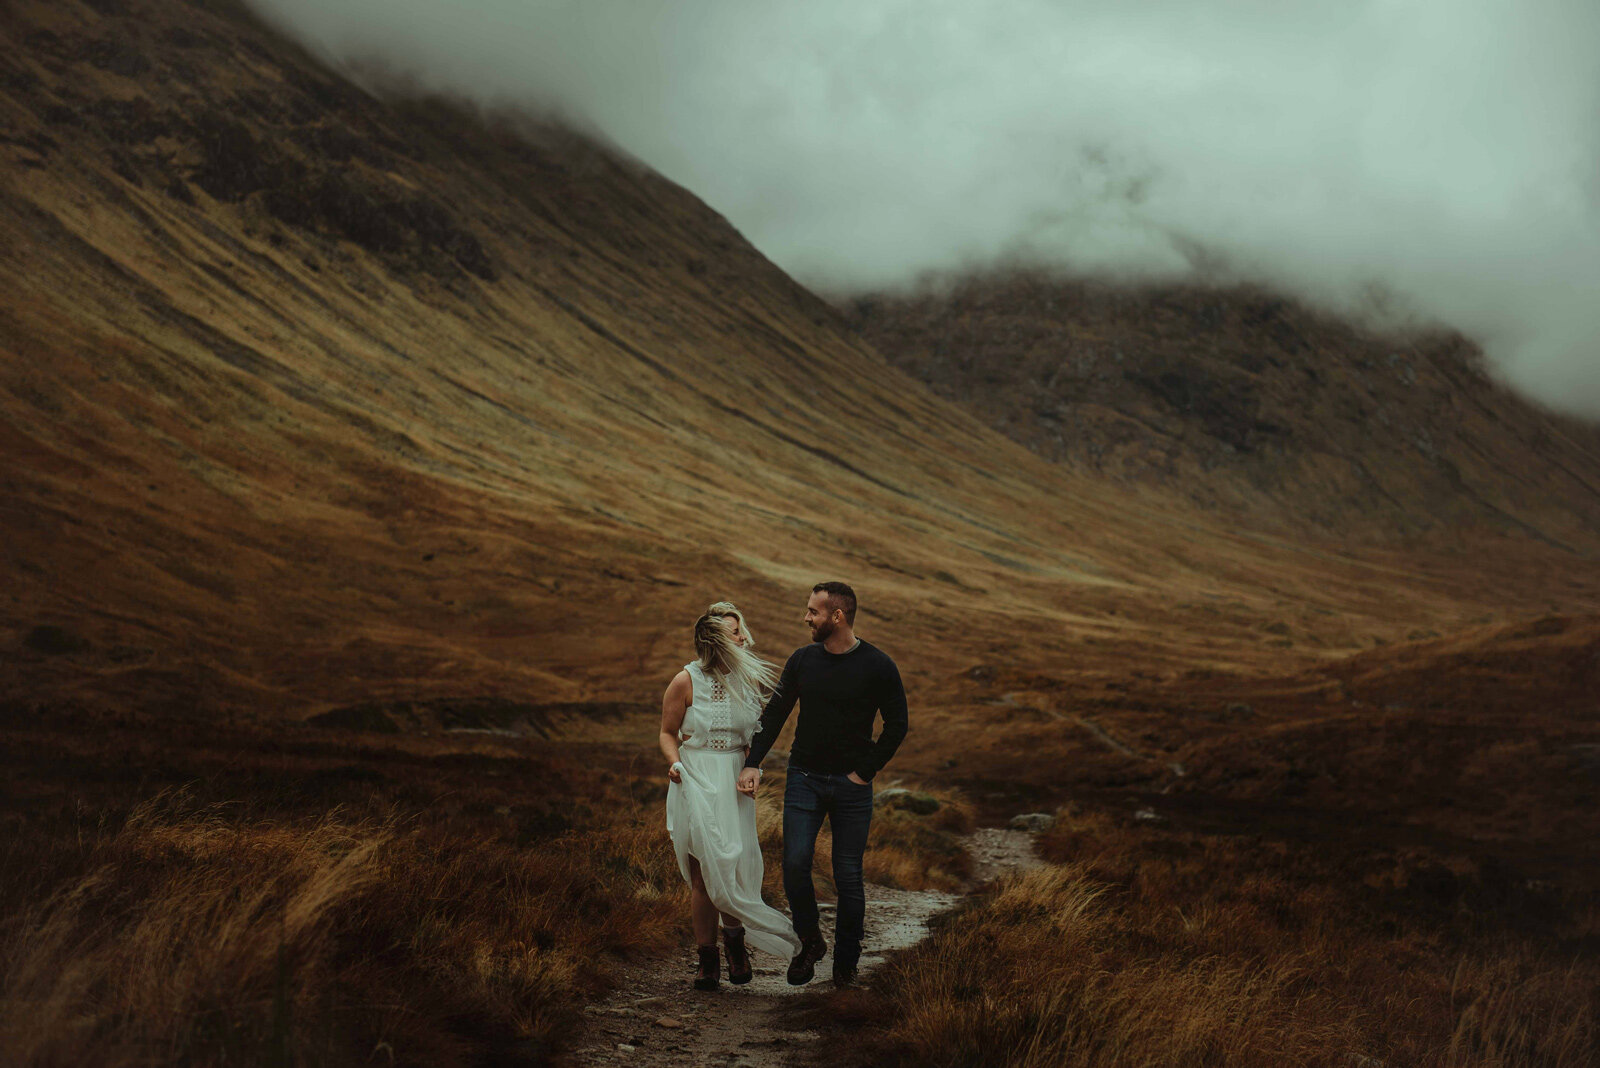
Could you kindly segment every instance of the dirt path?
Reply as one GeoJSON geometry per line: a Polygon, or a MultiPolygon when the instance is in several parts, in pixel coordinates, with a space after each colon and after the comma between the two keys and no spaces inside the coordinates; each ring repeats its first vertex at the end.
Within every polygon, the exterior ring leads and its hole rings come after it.
{"type": "MultiPolygon", "coordinates": [[[[798,1063],[820,1034],[782,1027],[776,1011],[785,999],[803,992],[830,991],[831,957],[825,958],[809,986],[791,987],[786,982],[784,965],[765,954],[753,953],[755,979],[741,988],[724,982],[719,992],[695,992],[689,986],[694,961],[688,952],[631,968],[611,997],[586,1009],[591,1025],[570,1061],[577,1065],[630,1065],[642,1068],[711,1064],[733,1068],[777,1068],[798,1063]]],[[[936,891],[903,891],[868,883],[862,973],[868,973],[881,964],[887,952],[908,947],[926,935],[928,918],[954,905],[963,895],[936,891]]],[[[986,827],[967,837],[966,845],[975,862],[975,885],[983,884],[1006,870],[1037,864],[1030,833],[986,827]]],[[[832,905],[823,904],[823,924],[831,939],[832,905]]]]}

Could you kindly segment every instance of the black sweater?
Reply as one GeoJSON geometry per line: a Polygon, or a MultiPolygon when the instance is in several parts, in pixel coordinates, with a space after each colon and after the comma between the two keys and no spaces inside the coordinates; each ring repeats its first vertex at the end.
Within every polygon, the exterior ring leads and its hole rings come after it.
{"type": "Polygon", "coordinates": [[[832,654],[820,642],[800,647],[787,660],[779,684],[763,710],[760,731],[753,737],[745,767],[758,767],[771,748],[798,700],[801,706],[790,757],[791,763],[815,772],[840,774],[852,771],[868,782],[889,761],[908,731],[907,700],[898,670],[889,656],[864,640],[847,653],[832,654]],[[881,711],[884,726],[875,743],[872,737],[873,720],[881,711]]]}

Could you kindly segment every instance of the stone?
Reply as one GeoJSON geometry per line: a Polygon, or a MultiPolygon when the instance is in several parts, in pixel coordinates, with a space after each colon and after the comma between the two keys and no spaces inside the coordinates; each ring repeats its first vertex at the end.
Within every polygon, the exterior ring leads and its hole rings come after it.
{"type": "Polygon", "coordinates": [[[662,1028],[675,1030],[683,1028],[684,1024],[679,1020],[669,1017],[662,1017],[655,1020],[655,1025],[662,1028]]]}
{"type": "Polygon", "coordinates": [[[1015,815],[1010,822],[1010,826],[1014,829],[1037,833],[1051,829],[1055,823],[1054,815],[1042,812],[1035,812],[1015,815]]]}
{"type": "Polygon", "coordinates": [[[930,794],[901,787],[891,787],[877,792],[874,798],[874,806],[889,809],[903,809],[918,815],[928,815],[937,812],[941,806],[939,800],[930,794]]]}

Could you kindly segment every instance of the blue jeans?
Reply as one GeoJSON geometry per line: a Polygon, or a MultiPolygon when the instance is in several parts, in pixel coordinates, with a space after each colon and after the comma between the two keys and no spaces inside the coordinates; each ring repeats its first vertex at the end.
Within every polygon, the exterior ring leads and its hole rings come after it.
{"type": "Polygon", "coordinates": [[[812,872],[815,843],[825,817],[830,819],[833,839],[833,876],[838,895],[834,955],[834,969],[855,967],[860,957],[865,908],[863,862],[873,809],[873,786],[851,782],[847,775],[811,772],[790,764],[783,806],[783,881],[796,934],[805,939],[821,933],[812,872]]]}

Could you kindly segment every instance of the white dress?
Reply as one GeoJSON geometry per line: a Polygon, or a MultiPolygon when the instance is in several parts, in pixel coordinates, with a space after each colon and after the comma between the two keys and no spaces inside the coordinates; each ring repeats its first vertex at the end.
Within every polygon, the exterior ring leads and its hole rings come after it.
{"type": "Polygon", "coordinates": [[[709,898],[722,913],[739,918],[745,928],[747,945],[787,960],[798,952],[800,943],[788,918],[762,901],[761,892],[764,865],[756,827],[755,799],[737,792],[737,780],[744,764],[745,750],[757,728],[760,710],[754,696],[733,692],[693,662],[685,666],[693,685],[692,699],[679,732],[682,783],[669,783],[666,810],[667,826],[683,877],[690,880],[689,857],[697,858],[709,898]]]}

